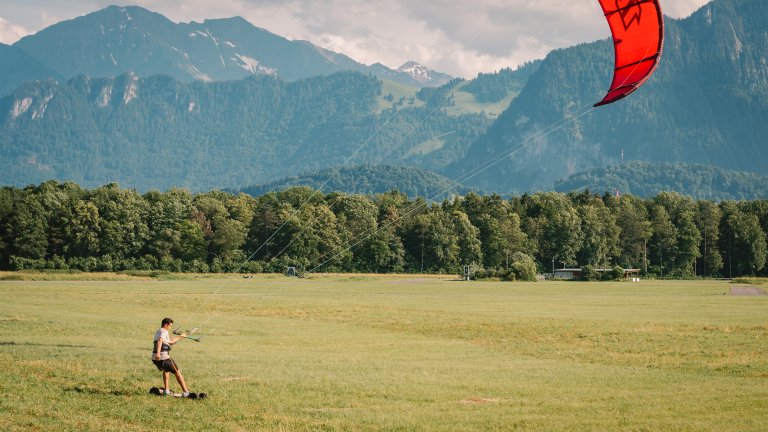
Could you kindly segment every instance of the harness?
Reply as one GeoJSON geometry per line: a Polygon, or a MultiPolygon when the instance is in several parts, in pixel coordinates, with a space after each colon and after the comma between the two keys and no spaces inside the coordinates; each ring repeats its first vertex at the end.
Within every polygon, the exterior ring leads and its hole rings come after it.
{"type": "MultiPolygon", "coordinates": [[[[171,346],[169,344],[163,343],[161,346],[161,352],[168,352],[171,350],[171,346]]],[[[152,353],[155,354],[157,353],[156,348],[156,341],[154,341],[153,345],[153,349],[152,353]]]]}
{"type": "MultiPolygon", "coordinates": [[[[166,343],[164,341],[161,346],[161,353],[163,352],[168,353],[171,349],[172,348],[170,344],[166,343]]],[[[156,352],[157,346],[157,340],[154,340],[153,343],[152,353],[157,355],[157,350],[156,352]]]]}

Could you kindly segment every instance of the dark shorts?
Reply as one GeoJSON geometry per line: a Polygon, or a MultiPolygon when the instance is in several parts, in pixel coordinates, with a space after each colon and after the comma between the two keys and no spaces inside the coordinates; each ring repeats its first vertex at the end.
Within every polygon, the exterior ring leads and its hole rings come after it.
{"type": "Polygon", "coordinates": [[[152,360],[155,366],[162,372],[176,373],[180,370],[174,360],[169,358],[165,360],[152,360]]]}

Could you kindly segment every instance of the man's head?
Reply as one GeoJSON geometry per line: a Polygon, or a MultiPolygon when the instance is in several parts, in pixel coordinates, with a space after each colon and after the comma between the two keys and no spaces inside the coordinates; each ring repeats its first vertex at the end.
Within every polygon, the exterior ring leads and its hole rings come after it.
{"type": "Polygon", "coordinates": [[[161,328],[162,327],[168,327],[173,324],[174,321],[170,318],[167,317],[162,320],[161,328]]]}

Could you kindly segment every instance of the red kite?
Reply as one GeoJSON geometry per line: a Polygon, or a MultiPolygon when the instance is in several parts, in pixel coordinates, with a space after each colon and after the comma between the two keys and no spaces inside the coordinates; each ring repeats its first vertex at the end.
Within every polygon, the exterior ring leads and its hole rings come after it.
{"type": "Polygon", "coordinates": [[[599,106],[609,104],[625,97],[636,90],[645,83],[654,71],[661,56],[663,45],[663,17],[658,0],[599,0],[604,13],[610,27],[615,48],[615,63],[614,76],[610,88],[604,98],[594,106],[599,106]]]}

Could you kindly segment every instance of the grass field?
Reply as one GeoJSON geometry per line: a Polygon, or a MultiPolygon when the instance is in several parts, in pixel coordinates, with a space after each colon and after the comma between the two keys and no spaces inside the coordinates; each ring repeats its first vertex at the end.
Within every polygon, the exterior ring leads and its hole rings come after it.
{"type": "Polygon", "coordinates": [[[541,282],[537,283],[463,282],[413,276],[379,277],[331,276],[302,279],[267,276],[254,278],[157,280],[122,277],[118,280],[0,281],[0,430],[248,431],[253,430],[526,431],[768,431],[768,296],[728,296],[729,283],[716,281],[615,283],[541,282]],[[197,401],[149,396],[148,388],[161,385],[160,375],[149,360],[152,336],[164,316],[174,317],[177,327],[200,327],[202,342],[182,341],[172,351],[193,391],[209,393],[208,400],[197,401]]]}

